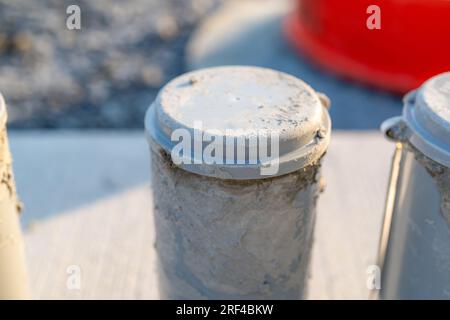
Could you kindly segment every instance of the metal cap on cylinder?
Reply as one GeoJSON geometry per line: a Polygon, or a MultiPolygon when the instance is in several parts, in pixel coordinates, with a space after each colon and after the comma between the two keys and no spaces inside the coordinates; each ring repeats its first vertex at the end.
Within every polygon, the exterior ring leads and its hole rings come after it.
{"type": "Polygon", "coordinates": [[[264,68],[232,66],[203,69],[185,74],[169,82],[160,92],[147,113],[145,123],[151,146],[161,148],[173,156],[180,150],[181,139],[191,148],[180,153],[182,160],[174,163],[187,171],[223,179],[258,179],[290,173],[316,161],[324,154],[330,139],[331,124],[327,109],[329,102],[325,96],[316,92],[304,82],[287,74],[264,68]],[[276,166],[276,171],[267,170],[270,174],[261,170],[272,165],[276,166]],[[211,153],[212,143],[216,149],[211,153]],[[211,155],[214,160],[208,159],[207,155],[211,155]]]}
{"type": "Polygon", "coordinates": [[[405,96],[404,103],[403,116],[387,120],[382,126],[382,130],[388,133],[391,132],[391,137],[398,140],[407,140],[416,148],[426,156],[440,164],[450,167],[450,71],[431,78],[427,81],[418,89],[405,96]]]}

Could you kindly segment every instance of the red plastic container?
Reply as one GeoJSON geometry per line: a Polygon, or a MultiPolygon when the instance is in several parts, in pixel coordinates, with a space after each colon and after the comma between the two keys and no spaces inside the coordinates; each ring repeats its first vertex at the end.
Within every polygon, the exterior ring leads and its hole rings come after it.
{"type": "Polygon", "coordinates": [[[320,65],[339,74],[392,91],[403,93],[418,87],[427,79],[439,73],[450,70],[450,0],[348,0],[299,0],[296,12],[288,17],[285,22],[285,32],[290,42],[320,65]],[[380,29],[368,29],[366,20],[375,13],[367,9],[372,5],[377,5],[380,10],[380,29]]]}

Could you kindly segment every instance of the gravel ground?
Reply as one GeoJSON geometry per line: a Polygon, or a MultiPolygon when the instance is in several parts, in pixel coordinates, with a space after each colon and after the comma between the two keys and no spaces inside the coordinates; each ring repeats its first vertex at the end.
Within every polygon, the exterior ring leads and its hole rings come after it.
{"type": "Polygon", "coordinates": [[[9,105],[9,126],[15,128],[142,128],[145,111],[161,86],[171,78],[183,72],[184,48],[190,33],[200,20],[223,0],[88,0],[72,1],[50,0],[0,0],[0,89],[9,105]],[[67,30],[66,25],[66,7],[72,3],[81,7],[81,30],[67,30]]]}

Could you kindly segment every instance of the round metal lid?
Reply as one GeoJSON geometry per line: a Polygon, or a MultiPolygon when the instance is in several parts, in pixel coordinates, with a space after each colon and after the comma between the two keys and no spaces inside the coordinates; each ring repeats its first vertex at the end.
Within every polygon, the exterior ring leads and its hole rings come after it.
{"type": "Polygon", "coordinates": [[[427,156],[437,162],[450,167],[450,72],[446,72],[438,75],[426,81],[420,88],[409,95],[405,99],[405,106],[403,112],[404,121],[411,132],[408,140],[419,150],[427,156]]]}
{"type": "Polygon", "coordinates": [[[160,91],[156,99],[147,112],[145,124],[151,145],[155,143],[171,154],[175,164],[191,172],[223,179],[258,179],[286,174],[297,170],[315,161],[323,155],[329,143],[331,127],[330,119],[326,108],[329,102],[325,96],[317,93],[303,81],[287,74],[268,69],[253,67],[232,66],[203,69],[185,74],[171,81],[160,91]],[[213,153],[211,145],[216,149],[213,153]]]}

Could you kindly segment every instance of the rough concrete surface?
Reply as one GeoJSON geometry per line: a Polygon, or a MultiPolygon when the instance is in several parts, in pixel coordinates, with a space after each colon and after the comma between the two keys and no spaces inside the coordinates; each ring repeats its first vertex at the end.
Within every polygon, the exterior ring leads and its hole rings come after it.
{"type": "Polygon", "coordinates": [[[28,299],[30,295],[26,273],[25,254],[24,241],[21,232],[19,218],[20,206],[17,197],[12,168],[12,160],[9,147],[5,125],[6,116],[4,106],[0,103],[1,116],[0,125],[0,175],[1,179],[0,188],[0,300],[9,299],[28,299]]]}
{"type": "Polygon", "coordinates": [[[269,179],[240,181],[215,179],[187,172],[174,166],[157,152],[152,152],[152,181],[155,205],[156,247],[160,260],[160,286],[163,297],[171,299],[297,299],[304,297],[305,283],[307,278],[316,212],[316,202],[320,189],[320,164],[314,164],[290,174],[269,179]]]}

